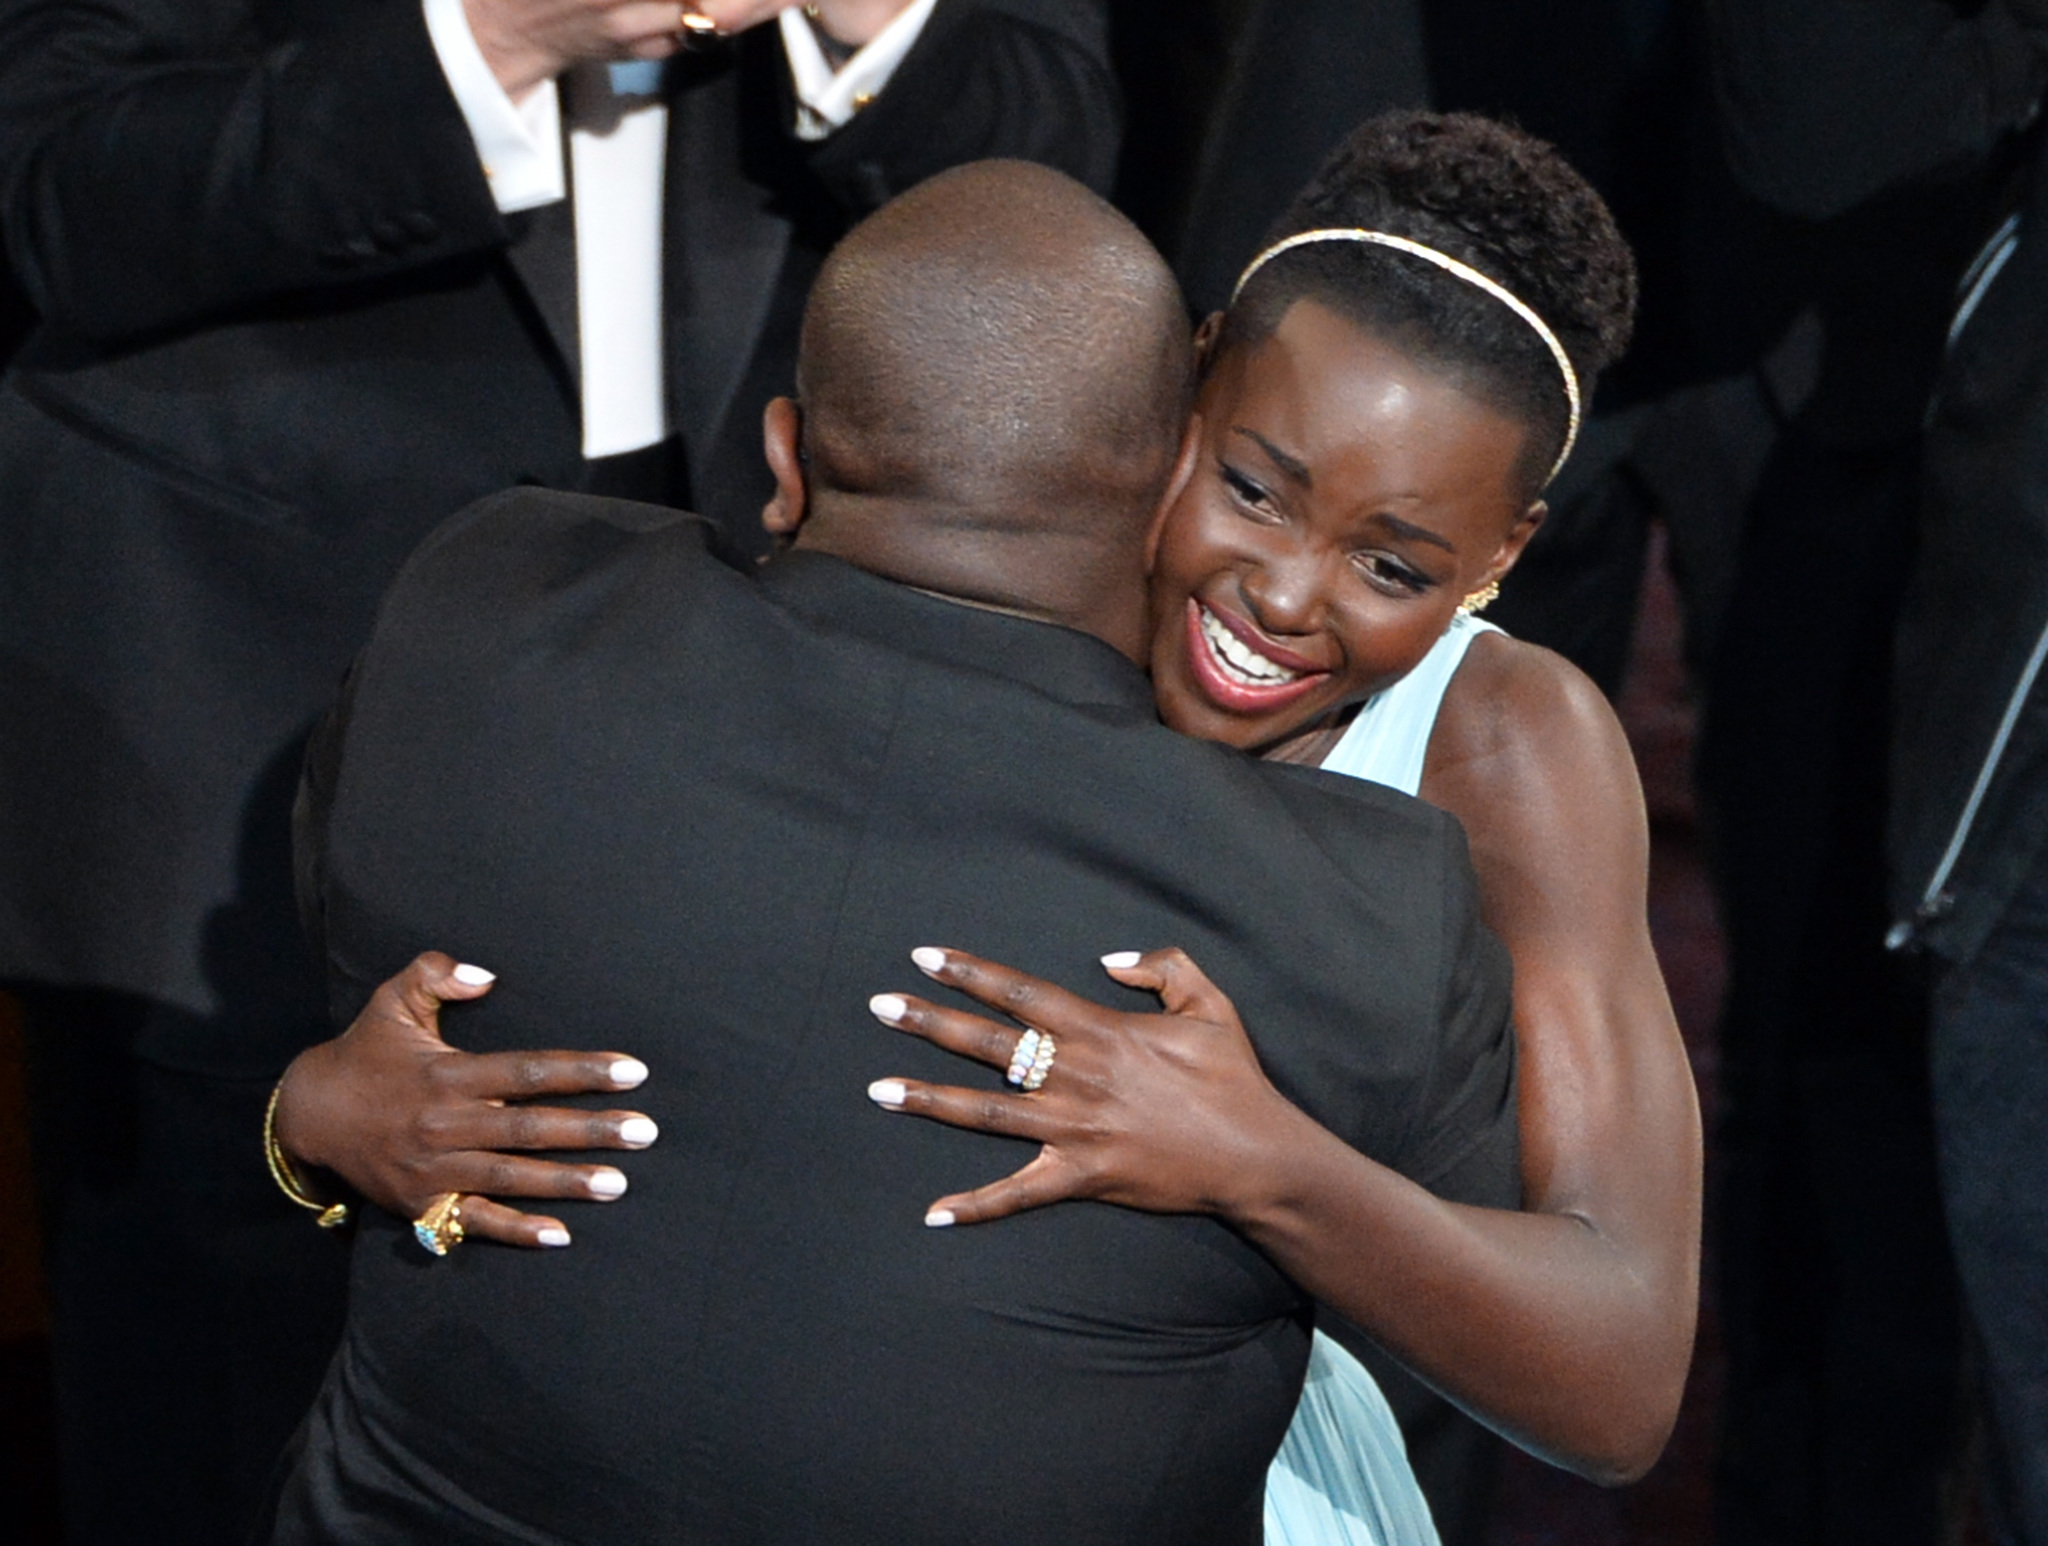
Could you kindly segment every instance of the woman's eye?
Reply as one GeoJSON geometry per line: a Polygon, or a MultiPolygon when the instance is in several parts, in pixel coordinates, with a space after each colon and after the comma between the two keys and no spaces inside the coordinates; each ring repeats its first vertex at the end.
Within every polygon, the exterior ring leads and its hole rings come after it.
{"type": "Polygon", "coordinates": [[[1386,554],[1365,553],[1357,555],[1354,562],[1371,583],[1403,595],[1418,595],[1432,588],[1434,581],[1416,569],[1386,554]]]}
{"type": "Polygon", "coordinates": [[[1270,513],[1272,509],[1271,495],[1264,487],[1249,477],[1226,464],[1219,464],[1221,477],[1234,498],[1241,503],[1264,513],[1270,513]]]}

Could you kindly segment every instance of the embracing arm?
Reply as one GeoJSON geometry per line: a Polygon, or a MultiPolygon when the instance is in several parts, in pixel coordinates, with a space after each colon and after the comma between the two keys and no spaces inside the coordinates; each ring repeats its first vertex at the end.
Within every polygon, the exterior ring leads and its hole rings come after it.
{"type": "Polygon", "coordinates": [[[1432,743],[1422,793],[1465,823],[1487,919],[1514,957],[1524,1209],[1520,1215],[1443,1203],[1325,1137],[1297,1153],[1290,1197],[1240,1224],[1302,1283],[1467,1407],[1544,1456],[1603,1481],[1630,1480],[1656,1459],[1675,1419],[1689,1361],[1696,1312],[1702,1163],[1699,1113],[1690,1071],[1652,948],[1646,917],[1647,831],[1632,758],[1610,709],[1591,684],[1550,654],[1498,638],[1476,644],[1448,697],[1432,743]]]}
{"type": "MultiPolygon", "coordinates": [[[[919,961],[938,980],[1058,1038],[1058,1074],[1036,1095],[1018,1096],[881,1080],[869,1093],[887,1108],[1042,1142],[1041,1155],[1013,1177],[934,1204],[935,1222],[975,1223],[1070,1196],[1219,1216],[1261,1247],[1305,1290],[1349,1318],[1468,1411],[1545,1458],[1608,1484],[1638,1477],[1660,1453],[1678,1409],[1695,1319],[1701,1159],[1697,1102],[1644,922],[1646,839],[1633,762],[1598,692],[1555,658],[1511,644],[1505,653],[1475,646],[1433,741],[1426,792],[1467,816],[1487,914],[1515,954],[1521,1050],[1525,1212],[1456,1205],[1358,1152],[1284,1098],[1266,1079],[1230,1001],[1178,950],[1104,963],[1119,982],[1159,992],[1166,1015],[1117,1014],[1003,967],[949,951],[919,961]]],[[[902,995],[882,995],[874,1011],[888,1023],[1000,1068],[1017,1031],[902,995]]],[[[1458,1134],[1444,1132],[1446,1160],[1422,1159],[1419,1181],[1443,1181],[1455,1163],[1458,1134]]]]}

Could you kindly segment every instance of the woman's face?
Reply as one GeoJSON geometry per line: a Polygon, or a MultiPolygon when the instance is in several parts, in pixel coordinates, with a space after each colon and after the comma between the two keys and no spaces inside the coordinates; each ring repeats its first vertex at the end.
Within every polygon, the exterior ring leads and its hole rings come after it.
{"type": "Polygon", "coordinates": [[[1152,575],[1154,687],[1164,721],[1181,732],[1246,748],[1263,748],[1400,678],[1427,654],[1465,596],[1510,568],[1544,511],[1521,503],[1516,472],[1526,427],[1459,388],[1451,378],[1311,300],[1293,304],[1270,338],[1216,360],[1200,395],[1200,453],[1194,474],[1164,518],[1152,575]]]}

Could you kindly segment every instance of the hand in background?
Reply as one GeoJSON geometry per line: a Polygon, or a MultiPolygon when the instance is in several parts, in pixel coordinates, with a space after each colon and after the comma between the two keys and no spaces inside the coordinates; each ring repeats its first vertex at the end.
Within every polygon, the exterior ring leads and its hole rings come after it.
{"type": "MultiPolygon", "coordinates": [[[[844,43],[860,45],[870,40],[911,4],[913,0],[814,0],[813,7],[820,25],[832,37],[844,43]]],[[[770,20],[784,11],[797,8],[797,0],[699,0],[689,8],[715,22],[723,33],[735,33],[770,20]]]]}
{"type": "Polygon", "coordinates": [[[516,100],[575,64],[586,60],[664,59],[678,50],[682,14],[702,9],[672,0],[463,0],[470,28],[484,58],[509,96],[516,100]]]}
{"type": "MultiPolygon", "coordinates": [[[[1112,979],[1159,995],[1165,1013],[1115,1012],[1024,973],[956,951],[920,950],[912,957],[929,976],[1054,1039],[1056,1059],[1039,1091],[1013,1094],[886,1078],[869,1087],[876,1104],[959,1127],[1039,1141],[1041,1153],[1015,1174],[974,1191],[938,1199],[926,1215],[932,1225],[982,1222],[1069,1198],[1088,1198],[1150,1211],[1208,1213],[1233,1218],[1312,1121],[1269,1083],[1231,1002],[1178,948],[1108,956],[1102,962],[1112,979]]],[[[997,1069],[1007,1069],[1021,1034],[1017,1027],[902,995],[881,994],[869,1006],[882,1022],[997,1069]]]]}
{"type": "Polygon", "coordinates": [[[381,986],[343,1035],[304,1051],[289,1067],[279,1089],[275,1136],[294,1161],[331,1171],[372,1202],[401,1218],[415,1218],[439,1195],[459,1193],[466,1234],[522,1246],[566,1246],[569,1232],[556,1218],[524,1213],[481,1196],[611,1201],[626,1191],[626,1176],[614,1167],[545,1161],[503,1152],[521,1150],[643,1149],[657,1137],[654,1122],[636,1112],[590,1111],[522,1104],[536,1097],[623,1091],[645,1081],[645,1065],[616,1053],[528,1052],[470,1054],[448,1046],[437,1023],[442,1003],[479,998],[491,990],[492,975],[430,951],[381,986]]]}

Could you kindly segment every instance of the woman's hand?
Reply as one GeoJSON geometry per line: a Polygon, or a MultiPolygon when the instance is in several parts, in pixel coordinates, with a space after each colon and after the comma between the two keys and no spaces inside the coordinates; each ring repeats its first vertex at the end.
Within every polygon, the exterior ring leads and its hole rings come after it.
{"type": "Polygon", "coordinates": [[[521,1104],[536,1097],[621,1091],[637,1087],[648,1075],[644,1064],[616,1053],[526,1052],[471,1054],[452,1049],[441,1037],[437,1017],[444,1002],[475,999],[490,991],[492,974],[429,951],[379,988],[345,1033],[299,1054],[281,1082],[275,1120],[276,1138],[293,1160],[331,1171],[372,1202],[401,1218],[416,1218],[439,1195],[461,1193],[465,1234],[522,1246],[566,1246],[570,1235],[559,1219],[521,1212],[479,1195],[611,1201],[626,1192],[626,1176],[611,1166],[575,1165],[516,1156],[507,1150],[644,1149],[657,1138],[655,1123],[637,1112],[599,1112],[521,1104]]]}
{"type": "MultiPolygon", "coordinates": [[[[1016,1173],[980,1189],[936,1200],[925,1218],[933,1226],[983,1222],[1069,1198],[1089,1198],[1157,1212],[1198,1212],[1233,1217],[1308,1119],[1270,1084],[1230,1001],[1179,948],[1105,955],[1102,964],[1115,981],[1159,995],[1165,1013],[1112,1011],[1027,974],[956,951],[923,948],[912,958],[928,976],[1055,1040],[1055,1060],[1041,1088],[1031,1093],[990,1092],[889,1077],[870,1086],[869,1096],[884,1107],[964,1128],[1039,1141],[1040,1154],[1016,1173]]],[[[883,1023],[1000,1070],[1007,1070],[1021,1034],[1016,1026],[887,992],[869,1002],[883,1023]]]]}

